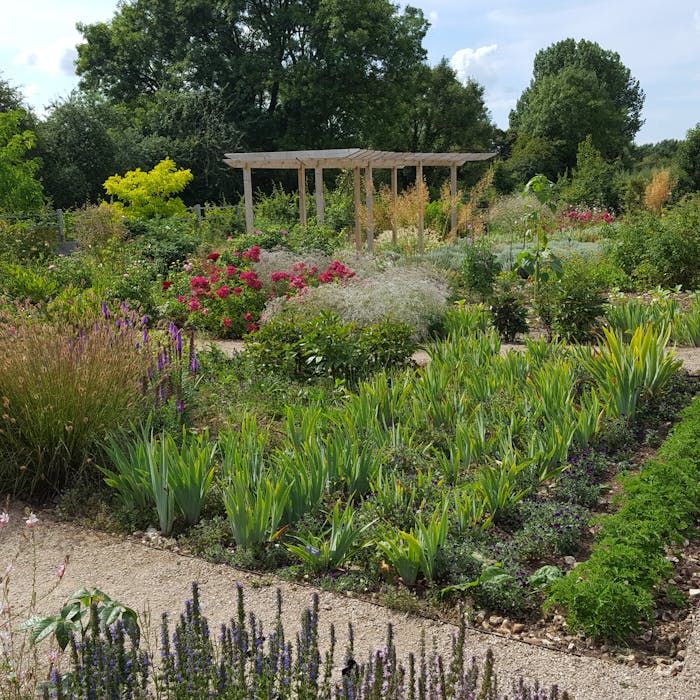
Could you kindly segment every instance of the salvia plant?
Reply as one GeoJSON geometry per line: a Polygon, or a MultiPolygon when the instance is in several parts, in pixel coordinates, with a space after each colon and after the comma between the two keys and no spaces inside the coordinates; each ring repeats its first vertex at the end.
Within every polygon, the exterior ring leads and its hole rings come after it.
{"type": "Polygon", "coordinates": [[[326,650],[321,652],[319,629],[319,597],[314,594],[311,605],[302,614],[299,630],[290,639],[282,622],[282,595],[277,595],[276,618],[271,630],[265,631],[256,614],[246,612],[242,587],[237,586],[237,608],[233,618],[215,633],[203,612],[196,583],[174,630],[167,615],[162,615],[159,664],[142,647],[138,627],[129,620],[109,625],[92,616],[93,633],[85,640],[71,637],[70,670],[64,674],[54,671],[50,681],[43,684],[40,691],[44,700],[92,697],[149,700],[184,700],[268,698],[286,700],[436,700],[567,700],[568,694],[555,686],[546,690],[521,679],[508,692],[500,692],[493,653],[489,650],[483,660],[468,656],[467,629],[464,617],[452,639],[450,654],[428,653],[424,640],[419,655],[410,654],[405,662],[399,659],[390,625],[385,646],[370,653],[363,663],[354,659],[354,631],[350,625],[349,639],[342,661],[336,659],[336,634],[332,625],[326,650]]]}

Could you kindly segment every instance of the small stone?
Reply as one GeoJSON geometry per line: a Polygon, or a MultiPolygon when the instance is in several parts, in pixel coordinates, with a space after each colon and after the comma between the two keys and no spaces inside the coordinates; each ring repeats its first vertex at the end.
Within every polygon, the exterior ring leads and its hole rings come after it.
{"type": "Polygon", "coordinates": [[[475,617],[476,622],[480,623],[483,622],[486,618],[486,612],[482,610],[481,610],[479,611],[478,611],[475,617]]]}
{"type": "Polygon", "coordinates": [[[685,650],[681,649],[676,652],[676,658],[681,661],[683,661],[685,658],[685,650]]]}
{"type": "Polygon", "coordinates": [[[144,532],[140,530],[138,530],[133,532],[133,537],[137,538],[141,538],[144,536],[144,532]]]}
{"type": "Polygon", "coordinates": [[[490,627],[488,622],[485,620],[481,622],[481,626],[484,630],[489,631],[490,631],[490,627]]]}
{"type": "Polygon", "coordinates": [[[564,562],[569,569],[573,569],[576,566],[577,562],[574,556],[565,556],[564,558],[564,562]]]}
{"type": "Polygon", "coordinates": [[[698,599],[700,596],[700,589],[696,588],[690,588],[688,592],[689,598],[695,600],[693,599],[698,599]]]}
{"type": "Polygon", "coordinates": [[[521,623],[513,623],[511,627],[511,631],[515,634],[519,634],[523,632],[525,629],[525,625],[521,623]]]}
{"type": "Polygon", "coordinates": [[[574,650],[576,645],[575,644],[573,641],[568,644],[567,649],[570,652],[574,650]]]}
{"type": "Polygon", "coordinates": [[[493,616],[489,617],[489,624],[493,627],[499,627],[503,622],[504,618],[499,616],[493,616]]]}

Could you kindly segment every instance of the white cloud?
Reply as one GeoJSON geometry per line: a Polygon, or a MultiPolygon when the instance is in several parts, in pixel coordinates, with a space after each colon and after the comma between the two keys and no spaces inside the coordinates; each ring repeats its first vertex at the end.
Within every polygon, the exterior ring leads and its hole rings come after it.
{"type": "Polygon", "coordinates": [[[70,37],[62,36],[52,42],[35,49],[30,49],[17,54],[13,60],[13,65],[24,66],[49,76],[74,76],[74,62],[77,56],[75,46],[77,42],[77,37],[70,37]]]}
{"type": "Polygon", "coordinates": [[[490,44],[476,49],[466,48],[457,50],[450,59],[450,64],[461,81],[465,82],[470,78],[488,87],[496,80],[497,76],[495,61],[498,44],[490,44]]]}

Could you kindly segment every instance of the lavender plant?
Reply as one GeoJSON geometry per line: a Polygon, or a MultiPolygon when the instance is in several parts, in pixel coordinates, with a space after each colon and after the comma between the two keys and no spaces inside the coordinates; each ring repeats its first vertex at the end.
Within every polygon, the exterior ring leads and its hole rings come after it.
{"type": "Polygon", "coordinates": [[[276,619],[271,631],[265,636],[262,624],[253,612],[246,615],[243,589],[237,585],[237,608],[233,620],[221,626],[217,639],[211,634],[208,621],[202,611],[198,587],[194,583],[191,597],[173,631],[167,615],[162,616],[160,666],[155,668],[149,655],[141,649],[138,628],[120,621],[114,626],[102,625],[94,612],[91,619],[94,631],[83,644],[74,638],[71,644],[71,670],[65,674],[54,673],[51,682],[43,685],[42,693],[45,700],[86,697],[174,700],[269,698],[288,700],[489,700],[566,700],[570,696],[556,687],[544,689],[521,680],[506,694],[499,693],[493,653],[489,649],[483,662],[467,656],[467,628],[463,617],[457,633],[453,635],[450,655],[428,654],[424,641],[419,656],[409,655],[406,663],[399,660],[394,642],[393,629],[389,627],[385,646],[372,652],[364,664],[354,660],[354,631],[350,625],[348,645],[342,663],[335,662],[336,639],[334,628],[330,628],[327,650],[322,654],[319,638],[319,599],[315,593],[310,607],[303,612],[300,628],[293,639],[288,639],[282,621],[282,595],[277,593],[276,619]]]}

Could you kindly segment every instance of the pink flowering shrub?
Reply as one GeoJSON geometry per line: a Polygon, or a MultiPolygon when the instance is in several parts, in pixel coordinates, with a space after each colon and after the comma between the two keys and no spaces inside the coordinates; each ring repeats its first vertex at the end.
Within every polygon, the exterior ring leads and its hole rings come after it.
{"type": "Polygon", "coordinates": [[[322,272],[315,266],[300,262],[293,264],[289,270],[271,272],[269,280],[262,280],[252,266],[260,260],[261,247],[255,245],[244,251],[224,250],[209,253],[204,259],[185,263],[180,271],[172,274],[161,283],[162,302],[160,310],[164,317],[184,327],[195,328],[211,336],[221,338],[241,338],[244,334],[256,331],[264,306],[269,299],[282,296],[288,298],[311,287],[349,279],[355,275],[354,271],[338,261],[333,261],[322,272]]]}
{"type": "Polygon", "coordinates": [[[612,223],[615,218],[611,213],[605,210],[601,210],[577,207],[579,208],[569,208],[559,213],[558,217],[557,228],[560,230],[573,229],[577,231],[583,231],[592,227],[612,223]]]}

